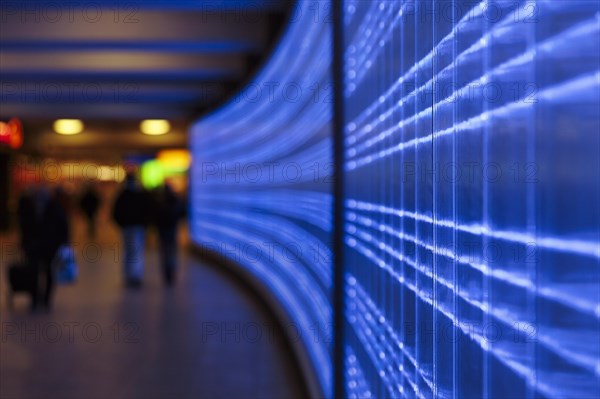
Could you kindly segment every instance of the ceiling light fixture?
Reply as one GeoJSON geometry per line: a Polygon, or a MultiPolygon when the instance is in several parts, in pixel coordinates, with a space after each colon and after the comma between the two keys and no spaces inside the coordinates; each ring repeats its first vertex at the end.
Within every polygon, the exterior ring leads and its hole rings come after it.
{"type": "Polygon", "coordinates": [[[169,121],[165,120],[143,120],[140,125],[140,129],[143,134],[154,136],[163,135],[169,132],[171,127],[169,121]]]}
{"type": "Polygon", "coordinates": [[[81,133],[84,129],[84,125],[81,120],[73,119],[59,119],[54,122],[53,127],[55,132],[62,135],[75,135],[81,133]]]}

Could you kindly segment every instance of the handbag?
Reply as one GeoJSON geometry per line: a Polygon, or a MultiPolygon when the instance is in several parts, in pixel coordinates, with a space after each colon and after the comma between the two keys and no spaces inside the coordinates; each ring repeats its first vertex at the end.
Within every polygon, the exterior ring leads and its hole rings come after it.
{"type": "Polygon", "coordinates": [[[58,250],[54,259],[53,267],[56,272],[56,281],[60,284],[70,284],[76,282],[78,275],[78,269],[73,248],[68,245],[63,245],[58,250]]]}

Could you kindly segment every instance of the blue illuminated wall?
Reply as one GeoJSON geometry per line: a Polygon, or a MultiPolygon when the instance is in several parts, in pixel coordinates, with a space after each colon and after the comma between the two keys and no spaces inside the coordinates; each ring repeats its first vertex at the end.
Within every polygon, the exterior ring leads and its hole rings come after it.
{"type": "Polygon", "coordinates": [[[302,341],[316,370],[322,390],[329,395],[332,383],[331,358],[331,229],[332,186],[331,139],[331,9],[329,1],[299,1],[286,33],[264,69],[247,88],[225,106],[192,127],[191,145],[193,153],[191,234],[196,243],[226,256],[243,267],[270,290],[291,316],[293,324],[285,327],[295,337],[302,341]]]}
{"type": "Polygon", "coordinates": [[[346,182],[347,381],[349,397],[486,398],[597,398],[600,394],[600,10],[599,1],[523,0],[373,1],[347,0],[344,4],[345,41],[346,155],[346,182]]]}
{"type": "Polygon", "coordinates": [[[266,67],[247,88],[223,108],[198,122],[192,129],[192,235],[195,242],[229,257],[269,288],[293,319],[327,396],[332,393],[332,370],[342,368],[348,398],[591,398],[600,395],[600,4],[591,0],[434,0],[403,1],[347,0],[343,2],[345,192],[344,196],[345,264],[345,365],[331,365],[332,275],[332,202],[331,5],[328,1],[299,1],[287,32],[266,67]]]}

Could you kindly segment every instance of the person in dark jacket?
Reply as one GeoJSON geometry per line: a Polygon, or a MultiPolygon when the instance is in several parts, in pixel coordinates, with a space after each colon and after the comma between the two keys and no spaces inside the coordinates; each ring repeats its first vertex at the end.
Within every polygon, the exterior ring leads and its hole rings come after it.
{"type": "Polygon", "coordinates": [[[53,261],[60,247],[68,243],[69,239],[69,223],[63,207],[50,193],[46,187],[40,186],[24,193],[20,198],[18,206],[18,218],[21,236],[21,245],[27,264],[32,268],[34,279],[32,283],[32,310],[37,310],[42,299],[42,304],[48,311],[51,307],[54,284],[54,272],[52,268],[53,261]]]}
{"type": "Polygon", "coordinates": [[[88,225],[88,237],[91,238],[95,237],[96,231],[96,225],[97,215],[99,208],[101,204],[100,198],[97,192],[93,186],[89,185],[84,192],[79,202],[80,207],[87,219],[88,225]]]}
{"type": "Polygon", "coordinates": [[[125,280],[128,287],[139,287],[142,281],[144,270],[145,229],[149,222],[149,214],[150,200],[148,194],[141,188],[133,174],[127,174],[124,189],[118,194],[113,210],[113,218],[122,230],[124,246],[124,270],[125,280]]]}
{"type": "Polygon", "coordinates": [[[156,218],[155,220],[159,235],[161,260],[164,281],[168,286],[174,283],[178,260],[177,251],[177,237],[179,223],[185,212],[184,204],[170,186],[167,182],[162,189],[157,194],[156,202],[157,208],[156,218]]]}

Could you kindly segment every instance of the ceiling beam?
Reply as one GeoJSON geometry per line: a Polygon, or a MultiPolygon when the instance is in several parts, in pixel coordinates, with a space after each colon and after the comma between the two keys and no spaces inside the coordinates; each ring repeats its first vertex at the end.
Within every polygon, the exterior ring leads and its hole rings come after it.
{"type": "Polygon", "coordinates": [[[3,104],[0,108],[0,119],[5,120],[12,117],[17,117],[24,120],[71,118],[101,120],[99,119],[128,120],[155,119],[167,119],[181,121],[189,119],[189,110],[177,104],[172,105],[158,104],[131,103],[125,104],[106,103],[100,104],[81,104],[71,105],[44,103],[46,104],[3,104]]]}
{"type": "Polygon", "coordinates": [[[109,42],[122,41],[131,43],[136,41],[153,42],[176,42],[193,38],[193,42],[231,42],[252,43],[262,48],[270,38],[264,28],[268,18],[266,14],[222,13],[209,13],[177,10],[173,11],[141,10],[130,20],[125,16],[111,10],[94,14],[74,12],[72,17],[68,14],[50,18],[34,14],[25,14],[18,11],[13,13],[0,15],[0,37],[2,41],[64,41],[77,40],[87,42],[109,42]]]}
{"type": "Polygon", "coordinates": [[[16,39],[12,40],[0,40],[0,52],[26,53],[31,52],[41,53],[70,52],[84,52],[88,53],[108,51],[117,52],[150,52],[198,54],[258,53],[263,50],[261,43],[249,40],[209,41],[155,41],[139,40],[135,41],[119,40],[42,40],[25,40],[16,39]]]}
{"type": "Polygon", "coordinates": [[[0,72],[17,70],[27,66],[34,70],[41,69],[48,71],[70,70],[85,73],[99,71],[110,73],[134,71],[143,71],[147,72],[169,70],[176,71],[181,70],[185,71],[196,70],[203,71],[220,70],[225,72],[239,74],[244,72],[245,58],[243,54],[225,54],[219,55],[197,54],[164,54],[160,52],[128,53],[114,53],[106,50],[106,52],[82,53],[67,52],[41,53],[36,52],[30,53],[0,53],[0,72]]]}
{"type": "Polygon", "coordinates": [[[211,11],[228,12],[237,11],[262,12],[285,11],[289,5],[290,1],[286,0],[203,0],[199,1],[181,0],[95,0],[91,2],[72,0],[29,0],[25,1],[17,0],[3,0],[1,10],[7,14],[15,10],[29,10],[42,7],[49,9],[74,9],[89,8],[94,6],[112,10],[116,8],[134,10],[177,10],[200,11],[206,12],[211,11]]]}
{"type": "Polygon", "coordinates": [[[31,91],[22,91],[2,92],[1,104],[22,104],[28,106],[35,104],[61,104],[65,105],[92,104],[112,104],[116,103],[125,104],[178,104],[183,107],[190,105],[211,104],[223,96],[223,91],[186,91],[168,90],[153,92],[141,92],[133,87],[128,89],[116,88],[103,90],[100,86],[93,89],[87,88],[80,90],[74,89],[67,91],[59,90],[53,93],[43,93],[31,91]]]}
{"type": "Polygon", "coordinates": [[[149,70],[105,71],[100,70],[96,71],[86,71],[62,69],[58,70],[15,69],[9,70],[6,69],[1,71],[1,79],[0,83],[7,82],[25,81],[29,82],[52,81],[58,81],[74,83],[115,82],[128,83],[155,82],[183,82],[196,83],[235,80],[241,75],[238,71],[215,69],[203,69],[185,70],[181,69],[165,70],[149,70]]]}

